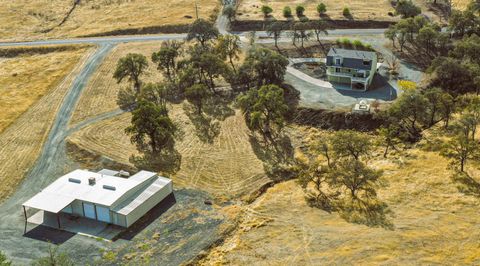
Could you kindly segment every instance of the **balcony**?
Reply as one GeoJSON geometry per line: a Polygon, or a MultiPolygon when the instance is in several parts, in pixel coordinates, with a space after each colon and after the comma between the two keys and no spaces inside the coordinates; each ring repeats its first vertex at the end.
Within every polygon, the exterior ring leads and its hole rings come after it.
{"type": "Polygon", "coordinates": [[[367,82],[368,78],[367,74],[366,72],[365,77],[363,73],[351,73],[339,72],[328,70],[327,71],[327,75],[335,76],[340,77],[347,77],[351,78],[351,81],[354,82],[360,82],[364,83],[367,82]]]}

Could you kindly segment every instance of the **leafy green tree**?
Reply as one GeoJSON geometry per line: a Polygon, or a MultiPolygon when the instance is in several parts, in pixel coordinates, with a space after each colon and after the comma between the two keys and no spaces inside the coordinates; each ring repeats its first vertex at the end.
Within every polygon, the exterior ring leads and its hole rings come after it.
{"type": "Polygon", "coordinates": [[[453,58],[438,57],[433,60],[431,65],[428,70],[428,73],[432,74],[433,77],[430,82],[432,86],[439,87],[455,95],[464,94],[468,92],[475,91],[474,79],[472,76],[472,74],[467,66],[461,62],[453,58]]]}
{"type": "Polygon", "coordinates": [[[259,47],[255,47],[249,50],[245,60],[240,69],[241,82],[250,86],[255,86],[260,87],[269,84],[273,84],[282,85],[286,71],[288,65],[288,59],[276,52],[269,49],[259,47]]]}
{"type": "Polygon", "coordinates": [[[139,100],[142,100],[150,102],[161,108],[163,110],[165,114],[168,113],[167,107],[168,89],[167,85],[158,83],[148,83],[142,87],[141,92],[138,97],[139,100]]]}
{"type": "Polygon", "coordinates": [[[342,130],[334,133],[330,140],[331,146],[336,158],[340,159],[347,157],[353,158],[354,160],[358,160],[362,157],[367,157],[370,155],[372,148],[372,144],[370,138],[366,135],[359,132],[354,131],[350,130],[342,130]]]}
{"type": "Polygon", "coordinates": [[[209,41],[215,39],[219,36],[219,32],[218,31],[215,27],[213,23],[210,22],[203,19],[197,19],[190,25],[186,40],[190,41],[195,39],[196,40],[200,43],[202,47],[205,47],[209,41]]]}
{"type": "Polygon", "coordinates": [[[270,6],[264,5],[261,8],[261,12],[262,12],[265,18],[269,17],[270,15],[273,11],[273,10],[270,6]]]}
{"type": "Polygon", "coordinates": [[[258,89],[254,88],[250,89],[247,93],[237,97],[237,101],[244,114],[248,128],[254,132],[258,132],[263,136],[264,140],[274,142],[275,135],[281,132],[285,124],[285,118],[288,111],[288,107],[285,101],[283,89],[276,85],[264,85],[258,89]]]}
{"type": "Polygon", "coordinates": [[[288,19],[292,17],[292,11],[290,7],[289,6],[285,6],[283,10],[283,16],[288,19]]]}
{"type": "Polygon", "coordinates": [[[233,19],[234,19],[236,15],[236,11],[234,7],[231,5],[227,5],[223,10],[223,15],[225,15],[228,19],[230,23],[231,23],[233,19]]]}
{"type": "Polygon", "coordinates": [[[380,179],[382,175],[382,171],[372,169],[366,166],[363,162],[349,158],[351,159],[342,160],[337,164],[334,170],[330,172],[330,184],[336,188],[343,188],[347,190],[353,200],[361,198],[371,198],[376,197],[376,188],[381,184],[380,179]]]}
{"type": "Polygon", "coordinates": [[[319,154],[323,156],[324,156],[327,161],[327,166],[331,168],[332,166],[332,158],[333,160],[331,153],[332,148],[331,147],[330,140],[327,138],[318,138],[313,141],[312,142],[310,146],[310,150],[312,154],[319,154]]]}
{"type": "Polygon", "coordinates": [[[347,17],[351,17],[351,13],[349,8],[348,7],[344,7],[342,12],[343,16],[349,18],[347,17]]]}
{"type": "Polygon", "coordinates": [[[392,148],[396,150],[396,146],[401,143],[400,136],[402,133],[401,129],[398,125],[394,124],[391,124],[387,126],[380,127],[377,132],[380,137],[383,144],[381,145],[385,146],[383,157],[386,158],[390,149],[392,148]]]}
{"type": "Polygon", "coordinates": [[[458,126],[463,130],[459,130],[464,132],[465,136],[470,137],[472,141],[475,141],[476,134],[478,125],[480,124],[480,98],[477,96],[473,97],[469,97],[466,108],[463,111],[458,121],[458,126]]]}
{"type": "Polygon", "coordinates": [[[329,177],[329,173],[330,169],[328,166],[322,165],[321,161],[313,159],[306,162],[298,162],[300,170],[298,174],[297,182],[307,193],[307,197],[311,203],[324,209],[331,209],[330,202],[330,197],[324,189],[324,186],[328,185],[329,177]],[[309,188],[313,186],[313,190],[309,188]]]}
{"type": "Polygon", "coordinates": [[[420,14],[421,14],[421,9],[417,6],[410,0],[399,0],[396,5],[395,10],[397,14],[402,16],[402,18],[405,18],[414,17],[420,14]]]}
{"type": "Polygon", "coordinates": [[[478,16],[474,15],[476,14],[470,10],[461,11],[457,10],[454,10],[449,18],[449,29],[455,36],[462,37],[466,35],[470,35],[476,31],[477,31],[480,23],[478,16]]]}
{"type": "Polygon", "coordinates": [[[3,252],[0,251],[0,266],[11,266],[12,264],[3,253],[3,252]]]}
{"type": "Polygon", "coordinates": [[[304,42],[308,41],[311,38],[312,34],[310,30],[310,26],[311,27],[309,22],[298,22],[293,25],[294,30],[293,35],[294,35],[293,38],[297,40],[300,40],[301,44],[301,46],[304,50],[304,42]]]}
{"type": "Polygon", "coordinates": [[[123,80],[127,78],[129,82],[133,83],[133,87],[138,94],[141,88],[141,82],[140,78],[146,70],[148,66],[147,58],[144,55],[140,54],[129,53],[118,61],[116,69],[114,73],[114,77],[119,84],[123,80]]]}
{"type": "Polygon", "coordinates": [[[478,143],[476,141],[472,141],[469,137],[462,133],[457,133],[452,139],[445,143],[443,149],[442,147],[441,155],[445,157],[453,160],[451,164],[457,164],[461,172],[464,172],[467,161],[474,159],[478,159],[479,155],[479,151],[480,151],[478,143]]]}
{"type": "Polygon", "coordinates": [[[475,64],[480,64],[480,37],[475,34],[471,36],[463,38],[463,39],[457,42],[453,51],[451,51],[451,56],[459,60],[464,61],[468,61],[475,64]]]}
{"type": "Polygon", "coordinates": [[[456,110],[457,108],[456,103],[454,97],[450,94],[445,92],[441,95],[440,102],[440,107],[439,111],[443,121],[444,121],[444,127],[447,128],[449,127],[449,123],[452,115],[456,110]]]}
{"type": "Polygon", "coordinates": [[[424,95],[418,91],[414,90],[409,91],[405,91],[390,107],[387,111],[383,114],[387,120],[391,121],[399,125],[405,132],[405,140],[412,141],[416,141],[420,136],[422,129],[422,122],[426,121],[427,114],[427,110],[428,102],[424,95]]]}
{"type": "Polygon", "coordinates": [[[279,38],[280,40],[281,35],[284,30],[284,24],[281,22],[276,21],[267,26],[267,32],[268,36],[273,38],[275,43],[275,47],[279,50],[278,43],[279,38]]]}
{"type": "Polygon", "coordinates": [[[390,25],[388,29],[384,32],[385,37],[392,41],[392,44],[395,49],[396,47],[395,42],[397,38],[398,30],[396,26],[394,25],[390,25]]]}
{"type": "Polygon", "coordinates": [[[327,35],[328,35],[328,31],[327,30],[328,26],[325,22],[317,20],[318,21],[313,21],[309,23],[309,25],[315,35],[317,41],[321,47],[325,55],[326,55],[326,50],[320,39],[320,38],[322,34],[327,35]]]}
{"type": "Polygon", "coordinates": [[[435,28],[430,25],[429,25],[422,27],[419,31],[418,35],[416,39],[417,44],[423,49],[425,50],[426,54],[427,54],[431,55],[432,51],[434,51],[436,47],[435,46],[435,42],[440,34],[435,28]]]}
{"type": "Polygon", "coordinates": [[[426,90],[425,89],[424,95],[427,100],[428,104],[427,109],[428,120],[428,125],[429,127],[433,126],[437,121],[438,123],[437,118],[441,107],[442,107],[441,103],[443,95],[443,92],[441,88],[433,87],[435,88],[430,88],[426,90]]]}
{"type": "Polygon", "coordinates": [[[305,10],[304,6],[300,5],[297,5],[295,9],[297,17],[300,18],[305,16],[304,14],[305,10]]]}
{"type": "Polygon", "coordinates": [[[218,40],[216,46],[216,50],[220,56],[224,59],[228,59],[229,62],[232,67],[232,69],[236,72],[234,61],[239,59],[239,55],[241,51],[240,42],[239,36],[235,35],[223,35],[218,38],[218,40]]]}
{"type": "Polygon", "coordinates": [[[33,262],[32,265],[37,266],[74,266],[75,264],[71,258],[65,253],[58,252],[58,247],[53,247],[50,244],[49,249],[49,254],[45,257],[43,257],[33,262]]]}
{"type": "Polygon", "coordinates": [[[166,149],[172,149],[174,145],[174,139],[177,129],[173,122],[170,119],[165,109],[149,101],[140,100],[137,107],[132,113],[131,125],[124,131],[131,136],[131,142],[137,146],[139,151],[155,154],[159,154],[166,149]]]}
{"type": "Polygon", "coordinates": [[[193,61],[193,66],[198,68],[199,72],[200,80],[211,89],[211,91],[215,93],[215,80],[223,74],[225,73],[225,69],[226,65],[216,54],[210,53],[203,53],[198,59],[198,61],[193,61]]]}
{"type": "Polygon", "coordinates": [[[323,3],[319,3],[321,4],[318,4],[316,8],[317,12],[320,16],[324,15],[327,11],[326,5],[323,3]]]}
{"type": "Polygon", "coordinates": [[[203,84],[196,84],[186,89],[185,94],[186,99],[197,108],[198,116],[202,114],[204,102],[207,100],[210,95],[210,91],[209,91],[208,87],[203,84]]]}
{"type": "Polygon", "coordinates": [[[178,67],[178,60],[182,53],[181,54],[182,43],[175,41],[167,41],[162,43],[162,47],[159,51],[152,54],[152,61],[157,65],[157,69],[161,71],[164,75],[170,82],[174,81],[177,75],[178,67]]]}

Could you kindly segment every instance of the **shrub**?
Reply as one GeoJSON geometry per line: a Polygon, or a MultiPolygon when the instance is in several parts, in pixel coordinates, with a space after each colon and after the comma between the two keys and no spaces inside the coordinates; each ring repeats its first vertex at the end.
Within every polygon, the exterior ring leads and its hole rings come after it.
{"type": "Polygon", "coordinates": [[[327,9],[326,10],[326,5],[323,3],[321,3],[317,5],[317,11],[319,15],[321,15],[325,13],[326,13],[327,9]]]}
{"type": "Polygon", "coordinates": [[[363,49],[365,47],[363,43],[359,40],[354,40],[352,43],[353,47],[356,49],[363,49]]]}
{"type": "Polygon", "coordinates": [[[342,12],[343,14],[343,16],[348,17],[352,16],[351,15],[350,11],[348,7],[345,7],[342,12]]]}
{"type": "Polygon", "coordinates": [[[291,18],[292,16],[292,11],[290,7],[289,6],[285,6],[283,10],[283,16],[286,18],[291,18]]]}
{"type": "Polygon", "coordinates": [[[299,6],[296,6],[296,13],[297,17],[303,17],[304,15],[305,8],[301,5],[297,5],[299,6]]]}
{"type": "Polygon", "coordinates": [[[414,17],[420,14],[422,12],[421,11],[420,7],[416,6],[411,0],[399,0],[395,8],[396,13],[404,18],[414,17]]]}
{"type": "Polygon", "coordinates": [[[351,48],[353,45],[350,39],[346,38],[342,39],[337,40],[337,44],[342,47],[345,48],[351,48]]]}
{"type": "Polygon", "coordinates": [[[273,9],[269,6],[265,5],[261,7],[261,11],[264,15],[264,17],[268,17],[273,11],[273,9]]]}

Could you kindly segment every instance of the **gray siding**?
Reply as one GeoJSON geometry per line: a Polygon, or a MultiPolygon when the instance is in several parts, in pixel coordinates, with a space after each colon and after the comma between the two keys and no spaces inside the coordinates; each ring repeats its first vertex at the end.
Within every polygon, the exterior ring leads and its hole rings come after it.
{"type": "Polygon", "coordinates": [[[173,192],[173,186],[171,181],[170,183],[161,189],[156,193],[146,200],[139,206],[134,210],[127,215],[126,219],[127,227],[131,226],[134,223],[164,199],[173,192]]]}

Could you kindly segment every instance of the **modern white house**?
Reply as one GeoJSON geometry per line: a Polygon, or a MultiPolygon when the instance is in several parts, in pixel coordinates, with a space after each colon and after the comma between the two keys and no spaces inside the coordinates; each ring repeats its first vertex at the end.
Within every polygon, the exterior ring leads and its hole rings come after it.
{"type": "Polygon", "coordinates": [[[61,177],[23,204],[25,218],[28,222],[27,208],[42,211],[50,216],[56,215],[59,229],[62,225],[60,217],[80,217],[94,220],[123,227],[129,227],[159,203],[173,192],[172,181],[153,172],[141,171],[132,176],[125,172],[119,172],[105,169],[98,172],[93,172],[85,170],[76,170],[61,177]]]}
{"type": "Polygon", "coordinates": [[[377,68],[377,55],[375,52],[335,48],[331,48],[328,53],[326,62],[327,68],[327,75],[328,81],[338,83],[349,84],[351,89],[356,89],[366,91],[371,84],[377,68]]]}

